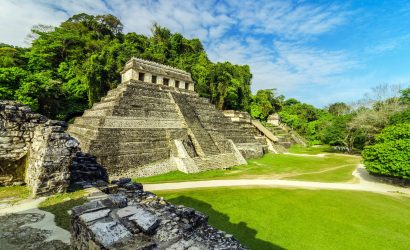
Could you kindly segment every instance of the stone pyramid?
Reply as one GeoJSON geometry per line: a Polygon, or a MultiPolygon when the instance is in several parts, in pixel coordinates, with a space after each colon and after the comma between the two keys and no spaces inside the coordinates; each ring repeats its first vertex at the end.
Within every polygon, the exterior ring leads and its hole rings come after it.
{"type": "Polygon", "coordinates": [[[194,84],[189,73],[167,66],[136,58],[132,58],[126,65],[122,73],[122,83],[115,89],[109,91],[106,97],[102,98],[101,102],[94,104],[92,108],[85,111],[82,117],[76,118],[74,124],[70,125],[68,131],[71,135],[79,140],[82,150],[97,157],[98,162],[106,167],[111,177],[124,176],[134,177],[139,176],[148,176],[178,170],[189,173],[218,168],[225,168],[246,163],[245,159],[247,150],[258,152],[263,155],[264,147],[253,133],[234,123],[220,111],[215,108],[206,98],[199,97],[194,90],[194,84]]]}

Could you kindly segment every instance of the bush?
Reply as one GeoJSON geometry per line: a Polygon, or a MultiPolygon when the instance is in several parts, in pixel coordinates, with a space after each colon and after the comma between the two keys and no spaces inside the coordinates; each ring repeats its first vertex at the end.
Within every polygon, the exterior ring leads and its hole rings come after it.
{"type": "Polygon", "coordinates": [[[410,179],[410,123],[402,124],[395,126],[390,126],[383,130],[381,134],[376,139],[377,143],[374,145],[365,147],[362,153],[366,168],[370,173],[402,178],[403,179],[410,179]]]}

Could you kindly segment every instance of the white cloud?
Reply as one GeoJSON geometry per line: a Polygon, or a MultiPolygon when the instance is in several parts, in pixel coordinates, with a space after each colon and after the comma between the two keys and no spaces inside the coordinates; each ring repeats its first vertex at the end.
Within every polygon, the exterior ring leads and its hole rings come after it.
{"type": "Polygon", "coordinates": [[[24,38],[29,32],[32,25],[45,24],[57,25],[72,15],[82,12],[93,14],[111,13],[120,18],[124,25],[124,31],[150,35],[150,28],[154,22],[190,38],[198,37],[202,40],[211,59],[217,61],[230,61],[237,64],[250,64],[253,75],[253,89],[268,88],[278,88],[280,92],[290,93],[304,87],[313,88],[319,84],[329,84],[341,81],[339,76],[358,64],[344,51],[331,51],[308,46],[303,42],[330,31],[346,22],[351,13],[342,6],[331,4],[319,5],[305,2],[281,1],[201,1],[190,0],[184,1],[172,0],[144,1],[118,0],[107,1],[99,0],[86,0],[82,1],[66,0],[54,1],[48,0],[32,1],[1,0],[0,5],[0,27],[0,42],[23,45],[24,38]]]}
{"type": "Polygon", "coordinates": [[[25,38],[30,32],[32,26],[39,24],[57,25],[62,21],[69,17],[66,12],[50,8],[45,5],[28,1],[0,1],[0,42],[16,45],[25,46],[25,38]]]}
{"type": "Polygon", "coordinates": [[[410,40],[410,34],[406,34],[408,35],[404,35],[392,38],[384,39],[383,41],[371,46],[369,46],[365,49],[367,53],[372,54],[381,54],[387,52],[389,52],[397,49],[408,43],[410,40]]]}
{"type": "MultiPolygon", "coordinates": [[[[343,10],[340,6],[332,5],[317,5],[305,3],[301,3],[295,4],[290,1],[243,1],[235,14],[238,18],[240,27],[248,32],[280,35],[286,38],[291,39],[300,38],[306,36],[322,34],[344,23],[346,19],[351,13],[343,10]]],[[[236,2],[230,5],[235,7],[236,2]]]]}

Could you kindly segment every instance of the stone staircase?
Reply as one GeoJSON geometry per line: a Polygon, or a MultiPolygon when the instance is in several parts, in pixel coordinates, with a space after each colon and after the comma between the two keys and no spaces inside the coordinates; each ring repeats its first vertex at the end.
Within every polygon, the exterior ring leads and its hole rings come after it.
{"type": "Polygon", "coordinates": [[[202,124],[194,107],[191,106],[188,100],[188,95],[180,94],[176,93],[172,93],[173,98],[181,111],[187,125],[192,132],[202,151],[204,155],[215,155],[221,153],[217,146],[209,134],[205,129],[202,124]]]}
{"type": "Polygon", "coordinates": [[[296,133],[290,130],[292,129],[282,126],[277,126],[272,124],[266,123],[264,126],[272,132],[275,136],[278,139],[277,144],[285,148],[286,149],[295,144],[301,144],[305,146],[307,146],[302,138],[296,138],[296,136],[301,137],[292,133],[296,133]]]}
{"type": "Polygon", "coordinates": [[[234,122],[228,117],[226,117],[222,111],[216,109],[214,105],[210,104],[208,99],[200,97],[189,97],[189,102],[194,108],[205,129],[212,135],[217,138],[219,134],[228,139],[231,139],[245,158],[252,158],[261,157],[266,152],[267,148],[266,140],[259,132],[255,130],[253,126],[242,121],[234,122]]]}

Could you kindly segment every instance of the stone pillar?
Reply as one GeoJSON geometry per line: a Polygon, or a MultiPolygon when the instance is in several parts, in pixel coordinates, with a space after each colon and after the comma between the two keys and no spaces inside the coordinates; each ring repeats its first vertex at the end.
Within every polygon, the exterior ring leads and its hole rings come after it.
{"type": "Polygon", "coordinates": [[[128,69],[128,70],[124,72],[121,76],[122,78],[122,82],[125,82],[131,80],[138,80],[138,76],[139,72],[133,69],[128,69]]]}
{"type": "Polygon", "coordinates": [[[267,120],[267,123],[277,126],[278,126],[280,122],[280,118],[278,114],[276,113],[271,115],[270,115],[267,120]]]}
{"type": "Polygon", "coordinates": [[[169,82],[169,86],[174,87],[175,87],[175,79],[170,79],[169,82]]]}
{"type": "Polygon", "coordinates": [[[180,84],[179,88],[184,89],[185,89],[186,83],[184,81],[180,81],[180,84]]]}
{"type": "Polygon", "coordinates": [[[163,85],[163,76],[157,76],[157,84],[163,85]]]}
{"type": "Polygon", "coordinates": [[[144,78],[144,82],[151,83],[152,78],[152,74],[150,73],[145,73],[144,78]]]}
{"type": "Polygon", "coordinates": [[[189,83],[188,88],[188,90],[193,91],[194,91],[194,83],[189,83]]]}

